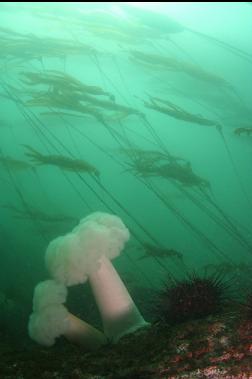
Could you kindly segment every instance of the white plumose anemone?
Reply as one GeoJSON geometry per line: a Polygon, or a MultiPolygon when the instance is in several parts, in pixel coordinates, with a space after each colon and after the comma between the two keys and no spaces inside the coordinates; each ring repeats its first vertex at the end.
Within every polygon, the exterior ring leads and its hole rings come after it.
{"type": "Polygon", "coordinates": [[[48,346],[52,346],[55,342],[56,339],[62,335],[72,342],[80,344],[87,350],[93,350],[106,343],[106,338],[104,334],[90,325],[71,314],[63,304],[66,300],[67,294],[67,289],[64,285],[53,280],[47,280],[40,283],[35,287],[33,301],[33,312],[29,320],[28,329],[30,337],[41,345],[48,346]]]}
{"type": "Polygon", "coordinates": [[[69,286],[84,282],[89,279],[103,322],[104,332],[108,338],[115,342],[119,340],[125,334],[130,333],[148,324],[142,317],[124,284],[110,261],[116,257],[119,256],[130,236],[129,231],[119,217],[105,213],[99,212],[95,212],[80,221],[79,225],[70,233],[63,237],[60,237],[50,243],[46,252],[46,264],[50,273],[54,279],[63,284],[69,286]]]}

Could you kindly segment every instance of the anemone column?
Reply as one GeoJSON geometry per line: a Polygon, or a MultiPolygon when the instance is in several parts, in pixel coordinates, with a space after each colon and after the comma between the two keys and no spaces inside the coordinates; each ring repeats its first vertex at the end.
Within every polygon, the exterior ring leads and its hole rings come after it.
{"type": "Polygon", "coordinates": [[[106,344],[107,340],[104,334],[100,331],[89,324],[70,313],[68,313],[68,327],[64,334],[65,338],[67,338],[70,342],[75,343],[82,346],[87,350],[94,350],[98,349],[102,345],[106,344]]]}
{"type": "Polygon", "coordinates": [[[124,335],[133,332],[142,327],[149,325],[144,319],[137,308],[125,286],[111,262],[104,256],[100,260],[99,268],[89,275],[89,280],[98,306],[102,319],[105,336],[106,335],[115,342],[119,340],[124,335]]]}

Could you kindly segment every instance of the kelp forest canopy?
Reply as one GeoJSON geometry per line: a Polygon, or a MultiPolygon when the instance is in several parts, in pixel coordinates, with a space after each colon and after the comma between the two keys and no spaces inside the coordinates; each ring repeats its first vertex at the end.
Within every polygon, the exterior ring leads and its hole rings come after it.
{"type": "MultiPolygon", "coordinates": [[[[194,268],[206,273],[212,270],[240,275],[240,281],[251,275],[252,253],[251,217],[252,203],[251,157],[252,141],[252,118],[251,95],[252,50],[246,34],[251,23],[252,9],[244,2],[239,11],[245,16],[244,31],[233,28],[236,12],[233,6],[213,4],[206,23],[193,24],[189,12],[183,12],[180,3],[159,3],[153,10],[151,3],[44,3],[1,3],[0,8],[0,99],[1,103],[0,126],[0,167],[1,201],[0,235],[4,261],[3,268],[10,267],[6,262],[29,262],[29,273],[25,280],[35,283],[35,276],[42,276],[41,262],[45,248],[52,239],[69,231],[88,213],[99,210],[119,215],[130,230],[131,238],[124,255],[118,259],[118,266],[125,275],[138,277],[144,286],[158,287],[167,274],[175,273],[179,277],[194,268]],[[224,7],[230,7],[230,20],[226,20],[225,31],[221,28],[221,13],[224,7]],[[211,30],[212,21],[216,23],[214,31],[211,30]]],[[[187,3],[184,8],[196,7],[196,3],[187,3]]]]}

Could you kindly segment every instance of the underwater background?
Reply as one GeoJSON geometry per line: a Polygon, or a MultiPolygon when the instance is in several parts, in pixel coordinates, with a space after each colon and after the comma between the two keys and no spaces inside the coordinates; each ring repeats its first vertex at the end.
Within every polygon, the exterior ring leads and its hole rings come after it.
{"type": "MultiPolygon", "coordinates": [[[[183,280],[191,272],[201,275],[222,275],[232,281],[236,299],[243,301],[251,290],[252,258],[252,181],[251,177],[252,147],[252,44],[252,5],[246,2],[132,3],[9,3],[1,2],[0,7],[0,177],[1,192],[0,213],[0,337],[10,343],[9,351],[24,343],[36,346],[28,337],[27,324],[32,308],[33,291],[36,284],[49,276],[45,266],[45,252],[50,241],[71,231],[82,218],[95,211],[107,212],[119,216],[130,231],[131,237],[122,254],[113,263],[146,320],[155,322],[154,302],[168,277],[183,280]]],[[[69,288],[68,307],[72,312],[99,327],[101,322],[88,284],[69,288]]]]}

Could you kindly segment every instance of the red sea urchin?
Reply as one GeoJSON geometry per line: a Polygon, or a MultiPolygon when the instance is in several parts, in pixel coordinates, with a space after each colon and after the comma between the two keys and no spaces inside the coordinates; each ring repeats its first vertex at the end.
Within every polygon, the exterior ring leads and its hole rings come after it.
{"type": "Polygon", "coordinates": [[[221,310],[226,305],[228,296],[227,295],[227,289],[228,287],[222,276],[218,275],[214,275],[207,277],[201,277],[195,274],[188,274],[187,279],[181,280],[173,279],[169,279],[169,283],[165,285],[165,289],[161,293],[158,308],[159,317],[166,322],[173,324],[190,320],[206,317],[211,314],[214,314],[221,310]]]}

